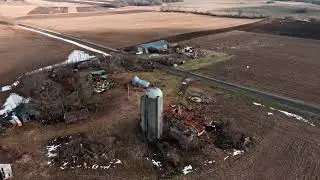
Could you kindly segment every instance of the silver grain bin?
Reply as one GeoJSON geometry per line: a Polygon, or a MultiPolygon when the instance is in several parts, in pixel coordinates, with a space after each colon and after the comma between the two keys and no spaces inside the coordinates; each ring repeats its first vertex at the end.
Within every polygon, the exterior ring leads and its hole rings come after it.
{"type": "Polygon", "coordinates": [[[162,91],[158,88],[148,88],[146,94],[141,97],[141,120],[140,124],[142,132],[143,132],[149,141],[155,141],[161,138],[161,137],[163,130],[163,120],[162,116],[163,112],[163,96],[162,91]]]}

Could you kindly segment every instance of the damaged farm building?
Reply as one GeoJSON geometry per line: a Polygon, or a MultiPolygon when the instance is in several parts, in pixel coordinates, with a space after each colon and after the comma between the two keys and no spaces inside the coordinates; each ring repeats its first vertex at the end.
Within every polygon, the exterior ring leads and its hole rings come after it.
{"type": "MultiPolygon", "coordinates": [[[[122,57],[102,57],[91,55],[81,51],[73,51],[65,62],[41,68],[26,74],[16,86],[12,86],[12,91],[18,94],[11,94],[1,110],[2,114],[1,124],[2,128],[8,128],[9,124],[21,126],[31,122],[39,122],[43,124],[59,124],[63,122],[68,126],[92,122],[117,101],[125,96],[116,95],[115,92],[126,92],[128,97],[124,100],[130,100],[132,95],[140,97],[139,106],[134,114],[139,113],[138,123],[139,127],[136,146],[146,145],[142,159],[150,162],[150,166],[155,169],[159,177],[165,178],[188,174],[201,169],[204,164],[209,165],[213,164],[213,160],[208,159],[200,150],[208,144],[213,144],[223,152],[241,154],[251,145],[251,138],[243,135],[234,137],[228,130],[228,125],[223,122],[218,122],[212,119],[208,119],[201,111],[212,102],[203,96],[189,96],[185,98],[188,89],[195,82],[189,78],[177,83],[177,96],[188,104],[170,101],[171,105],[167,105],[166,87],[158,83],[159,77],[150,80],[144,73],[150,73],[150,68],[145,64],[152,65],[141,60],[143,71],[136,69],[137,74],[131,72],[121,62],[112,62],[112,59],[117,59],[122,57]],[[113,69],[122,69],[123,73],[115,73],[109,69],[112,64],[113,69]],[[127,81],[119,80],[117,76],[123,76],[127,81]],[[193,156],[197,159],[187,159],[193,156]],[[159,84],[163,89],[157,88],[159,84]],[[200,163],[199,158],[205,163],[200,163]]],[[[77,169],[109,172],[118,169],[126,168],[126,158],[118,154],[125,146],[115,140],[109,142],[90,139],[91,135],[78,133],[58,136],[53,139],[45,146],[48,168],[54,168],[63,171],[71,171],[77,169]]]]}
{"type": "MultiPolygon", "coordinates": [[[[50,64],[34,67],[32,71],[24,72],[9,83],[1,87],[3,102],[0,109],[0,131],[1,135],[0,152],[0,179],[96,179],[221,179],[259,179],[264,170],[270,175],[270,179],[284,178],[289,169],[280,169],[286,165],[300,168],[298,173],[291,175],[289,179],[310,179],[302,174],[301,163],[310,165],[309,171],[313,173],[317,166],[318,135],[316,118],[302,114],[283,106],[245,92],[258,93],[256,90],[228,82],[198,73],[203,70],[210,71],[210,66],[219,66],[225,68],[220,75],[225,78],[233,77],[233,69],[224,65],[233,61],[237,54],[248,54],[244,50],[255,48],[266,48],[261,42],[269,42],[268,38],[260,39],[247,45],[242,44],[248,37],[242,37],[235,42],[240,45],[221,48],[233,43],[222,39],[230,36],[234,36],[233,32],[216,39],[221,43],[212,48],[211,40],[203,46],[202,42],[205,38],[195,42],[189,37],[179,41],[171,40],[183,36],[165,37],[161,40],[149,41],[138,41],[118,49],[80,40],[76,38],[64,39],[55,32],[45,32],[21,25],[25,28],[72,44],[71,50],[67,49],[67,54],[50,64]],[[299,157],[298,153],[304,153],[309,156],[299,157]],[[291,165],[293,161],[300,161],[296,166],[291,165]],[[286,155],[292,156],[288,163],[286,155]],[[272,176],[277,173],[281,176],[272,176]],[[274,169],[269,167],[277,165],[274,169]],[[309,133],[300,137],[305,132],[309,133]],[[306,138],[310,136],[312,140],[306,138]]],[[[252,61],[239,67],[247,79],[254,75],[254,71],[261,71],[252,61]]],[[[206,30],[188,34],[197,37],[204,33],[214,32],[206,30]]],[[[100,13],[115,16],[124,12],[115,10],[110,13],[100,13]]],[[[100,6],[83,7],[79,9],[100,9],[100,6]]],[[[242,29],[234,34],[248,34],[242,29]]],[[[31,15],[35,19],[45,19],[41,16],[31,15]]],[[[133,10],[129,14],[146,13],[133,10]]]]}

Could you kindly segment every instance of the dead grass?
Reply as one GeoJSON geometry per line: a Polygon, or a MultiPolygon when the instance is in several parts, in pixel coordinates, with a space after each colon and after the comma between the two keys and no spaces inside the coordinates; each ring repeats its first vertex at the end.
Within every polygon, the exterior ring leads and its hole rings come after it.
{"type": "Polygon", "coordinates": [[[11,128],[2,133],[0,137],[1,145],[11,152],[16,152],[20,156],[27,153],[33,159],[25,164],[18,164],[13,161],[13,169],[15,177],[25,177],[32,180],[36,177],[41,177],[41,179],[50,179],[53,177],[59,177],[64,178],[69,177],[100,177],[99,173],[81,172],[79,176],[71,172],[64,172],[57,170],[50,170],[46,164],[45,147],[48,142],[55,137],[76,133],[84,133],[91,139],[104,143],[108,141],[110,137],[117,137],[120,141],[114,145],[114,150],[115,156],[123,161],[126,167],[125,171],[121,170],[105,174],[104,177],[137,177],[141,177],[141,172],[148,177],[154,177],[155,173],[150,163],[140,159],[145,154],[145,145],[134,135],[138,132],[136,128],[138,124],[139,115],[140,97],[144,91],[131,91],[128,100],[127,91],[123,83],[129,82],[134,75],[138,75],[142,78],[152,82],[162,89],[167,98],[165,102],[169,104],[176,94],[176,89],[181,78],[173,76],[160,71],[153,72],[125,73],[114,75],[115,79],[118,84],[116,88],[103,95],[114,97],[113,103],[105,106],[103,113],[92,116],[90,120],[68,125],[61,123],[54,125],[41,125],[36,123],[26,124],[20,128],[11,128]]]}
{"type": "Polygon", "coordinates": [[[187,62],[182,65],[178,66],[178,69],[185,70],[195,70],[217,63],[224,61],[225,61],[231,58],[231,56],[224,53],[220,53],[212,51],[206,51],[207,54],[202,57],[195,59],[188,60],[187,62]]]}

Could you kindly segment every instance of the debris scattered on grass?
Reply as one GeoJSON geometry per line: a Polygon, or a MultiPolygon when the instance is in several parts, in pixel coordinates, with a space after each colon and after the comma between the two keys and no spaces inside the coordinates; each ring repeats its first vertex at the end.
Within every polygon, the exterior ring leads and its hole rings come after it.
{"type": "Polygon", "coordinates": [[[68,169],[73,169],[77,168],[98,170],[99,169],[108,169],[116,167],[123,162],[119,159],[112,158],[110,154],[108,154],[109,150],[103,144],[91,141],[90,141],[82,135],[78,134],[74,134],[72,135],[64,136],[55,138],[50,142],[48,146],[46,146],[47,151],[46,155],[49,159],[47,163],[50,167],[55,166],[63,170],[68,169]]]}
{"type": "Polygon", "coordinates": [[[185,175],[191,173],[193,170],[191,165],[187,165],[189,166],[185,166],[182,171],[183,174],[185,175]]]}
{"type": "Polygon", "coordinates": [[[266,113],[270,116],[274,114],[271,112],[266,113]]]}

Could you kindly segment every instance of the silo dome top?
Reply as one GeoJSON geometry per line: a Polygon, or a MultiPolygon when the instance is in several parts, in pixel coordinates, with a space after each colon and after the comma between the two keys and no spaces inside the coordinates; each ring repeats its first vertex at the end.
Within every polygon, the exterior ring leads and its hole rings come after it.
{"type": "Polygon", "coordinates": [[[162,91],[158,88],[149,88],[146,93],[146,94],[149,98],[153,98],[162,97],[163,95],[162,91]]]}

